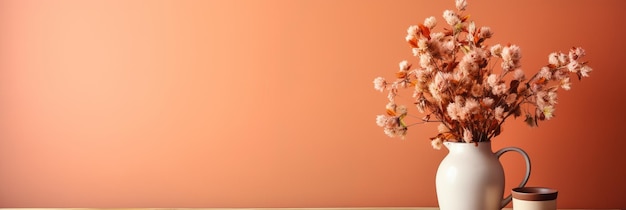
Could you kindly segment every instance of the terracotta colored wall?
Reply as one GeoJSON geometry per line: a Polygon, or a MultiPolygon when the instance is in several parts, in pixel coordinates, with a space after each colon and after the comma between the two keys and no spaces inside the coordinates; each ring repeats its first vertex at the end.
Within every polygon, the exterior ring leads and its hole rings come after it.
{"type": "MultiPolygon", "coordinates": [[[[407,140],[389,139],[375,123],[375,115],[383,112],[386,97],[373,89],[372,80],[377,76],[392,76],[400,60],[412,58],[405,41],[406,27],[434,14],[441,21],[442,10],[455,7],[453,1],[245,0],[172,1],[156,0],[103,1],[61,0],[0,0],[0,207],[318,207],[341,206],[436,206],[434,179],[437,165],[447,152],[432,150],[427,139],[436,132],[431,125],[412,127],[407,140]]],[[[556,0],[501,1],[470,0],[469,12],[479,25],[491,26],[496,35],[489,43],[513,43],[523,47],[523,69],[533,72],[546,62],[549,52],[583,46],[595,70],[590,78],[581,82],[575,81],[571,92],[560,92],[556,119],[530,129],[517,121],[509,121],[494,147],[520,146],[530,153],[534,166],[530,185],[550,186],[560,190],[559,208],[626,208],[626,163],[623,134],[625,97],[623,60],[626,56],[624,0],[580,1],[556,0]]],[[[516,155],[507,155],[503,159],[510,189],[521,178],[523,161],[516,155]]]]}

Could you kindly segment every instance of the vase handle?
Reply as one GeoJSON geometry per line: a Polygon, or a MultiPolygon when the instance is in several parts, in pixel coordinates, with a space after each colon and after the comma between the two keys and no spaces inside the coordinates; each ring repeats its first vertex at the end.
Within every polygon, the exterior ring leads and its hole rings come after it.
{"type": "MultiPolygon", "coordinates": [[[[495,153],[495,154],[499,160],[500,156],[507,152],[512,151],[517,152],[521,154],[525,160],[526,166],[526,172],[524,177],[522,181],[519,185],[518,187],[524,187],[528,181],[531,171],[531,164],[530,159],[527,153],[523,150],[519,148],[515,147],[506,147],[499,150],[495,153]]],[[[501,204],[501,208],[503,208],[512,201],[512,197],[510,193],[506,198],[503,199],[501,204]]]]}

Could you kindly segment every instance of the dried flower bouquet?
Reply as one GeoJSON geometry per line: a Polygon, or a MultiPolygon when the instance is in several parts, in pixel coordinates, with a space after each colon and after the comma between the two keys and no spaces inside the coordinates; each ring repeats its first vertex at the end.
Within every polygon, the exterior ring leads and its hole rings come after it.
{"type": "Polygon", "coordinates": [[[557,100],[558,89],[570,90],[570,75],[576,75],[578,79],[589,76],[592,69],[581,58],[586,54],[582,48],[573,47],[567,53],[555,52],[548,55],[548,64],[528,78],[521,68],[521,49],[515,45],[489,45],[485,42],[494,34],[488,26],[479,26],[464,13],[468,3],[464,0],[456,0],[457,11],[447,10],[443,12],[443,18],[448,27],[439,32],[434,31],[437,21],[435,17],[427,17],[422,24],[410,26],[407,31],[406,40],[420,65],[415,66],[406,61],[401,61],[394,81],[389,81],[382,77],[374,78],[374,88],[379,91],[386,91],[389,102],[386,106],[386,113],[376,117],[376,122],[389,137],[404,137],[410,125],[433,122],[439,123],[437,135],[431,138],[433,148],[440,149],[443,141],[485,142],[502,133],[502,125],[507,118],[523,116],[529,126],[537,126],[539,121],[553,119],[557,100]],[[411,90],[416,108],[424,117],[411,115],[407,107],[396,102],[396,98],[404,88],[411,90]],[[414,117],[418,122],[411,124],[407,124],[407,117],[414,117]]]}

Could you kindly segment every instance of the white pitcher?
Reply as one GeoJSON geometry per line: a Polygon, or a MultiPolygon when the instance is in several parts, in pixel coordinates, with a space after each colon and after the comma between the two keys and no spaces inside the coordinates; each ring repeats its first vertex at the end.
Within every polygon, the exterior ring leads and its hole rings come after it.
{"type": "Polygon", "coordinates": [[[526,164],[526,175],[518,187],[524,187],[530,176],[531,167],[529,158],[526,152],[519,148],[513,147],[502,148],[495,153],[492,152],[491,146],[491,142],[470,143],[444,142],[445,147],[449,150],[448,154],[442,161],[439,166],[436,176],[436,187],[439,206],[440,210],[497,210],[501,209],[511,201],[511,194],[503,199],[505,178],[503,168],[499,160],[500,156],[509,151],[514,151],[520,153],[524,157],[526,164]]]}

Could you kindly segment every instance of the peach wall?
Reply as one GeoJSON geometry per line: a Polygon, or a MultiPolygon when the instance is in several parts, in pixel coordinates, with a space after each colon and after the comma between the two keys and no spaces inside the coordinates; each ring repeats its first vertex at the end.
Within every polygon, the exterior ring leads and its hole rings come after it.
{"type": "MultiPolygon", "coordinates": [[[[247,0],[171,0],[93,0],[0,0],[0,207],[305,207],[376,206],[436,206],[434,179],[436,168],[447,151],[432,150],[427,139],[436,132],[432,125],[412,126],[407,140],[389,139],[375,123],[375,115],[384,112],[385,96],[373,90],[372,78],[393,75],[398,62],[411,56],[404,39],[407,27],[433,15],[439,18],[443,10],[454,7],[453,1],[247,0]]],[[[523,69],[533,72],[547,62],[547,55],[554,50],[566,51],[573,46],[583,46],[595,70],[590,78],[581,82],[575,81],[571,92],[561,92],[556,118],[534,129],[511,120],[506,124],[504,133],[494,141],[494,147],[517,146],[525,149],[531,156],[534,166],[529,184],[559,188],[559,208],[626,208],[626,162],[623,139],[625,97],[623,61],[626,56],[624,0],[581,1],[555,0],[500,1],[470,0],[469,12],[478,24],[491,26],[496,35],[489,43],[513,43],[523,47],[523,69]]],[[[502,159],[508,177],[507,187],[512,188],[521,177],[523,160],[514,154],[502,159]]]]}

